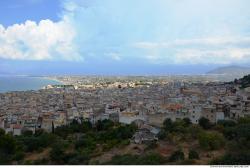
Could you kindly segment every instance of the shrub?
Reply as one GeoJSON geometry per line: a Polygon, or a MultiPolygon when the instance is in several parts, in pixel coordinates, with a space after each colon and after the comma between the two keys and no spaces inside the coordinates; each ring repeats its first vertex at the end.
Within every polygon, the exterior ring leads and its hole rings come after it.
{"type": "Polygon", "coordinates": [[[250,153],[248,152],[249,153],[245,153],[231,154],[225,154],[223,157],[212,160],[211,164],[216,165],[249,165],[250,163],[250,153]]]}
{"type": "Polygon", "coordinates": [[[64,159],[65,155],[64,148],[64,144],[61,142],[59,142],[55,144],[52,146],[52,148],[50,152],[50,156],[51,160],[55,162],[57,164],[64,164],[64,159]]]}
{"type": "Polygon", "coordinates": [[[111,161],[105,163],[105,164],[112,165],[160,165],[164,163],[165,162],[164,158],[160,155],[155,153],[152,153],[142,156],[126,154],[124,155],[117,155],[113,157],[111,161]]]}
{"type": "Polygon", "coordinates": [[[0,128],[0,136],[1,136],[5,135],[5,131],[4,130],[0,128]]]}
{"type": "Polygon", "coordinates": [[[250,117],[243,117],[239,119],[238,122],[240,124],[250,124],[250,117]]]}
{"type": "Polygon", "coordinates": [[[181,150],[177,150],[179,151],[175,151],[169,158],[170,163],[171,162],[180,161],[185,159],[184,154],[181,150]]]}
{"type": "Polygon", "coordinates": [[[11,135],[5,134],[6,135],[1,135],[0,138],[0,164],[8,164],[13,158],[14,156],[15,158],[16,148],[17,150],[17,145],[15,140],[11,135]]]}
{"type": "Polygon", "coordinates": [[[25,136],[32,136],[33,134],[34,133],[30,130],[26,130],[22,132],[22,135],[25,136]]]}
{"type": "Polygon", "coordinates": [[[203,117],[199,119],[199,124],[202,128],[206,129],[210,129],[212,126],[212,125],[208,119],[203,117]]]}
{"type": "Polygon", "coordinates": [[[166,132],[163,130],[161,130],[157,135],[157,137],[161,140],[165,139],[166,137],[166,132]]]}
{"type": "Polygon", "coordinates": [[[163,123],[164,128],[166,131],[170,131],[171,132],[173,128],[173,123],[171,119],[165,119],[163,123]]]}
{"type": "Polygon", "coordinates": [[[148,142],[147,145],[146,149],[144,150],[149,150],[154,149],[158,146],[157,145],[156,141],[150,141],[152,142],[148,142]]]}
{"type": "Polygon", "coordinates": [[[192,124],[190,119],[188,118],[184,118],[183,120],[185,124],[185,126],[190,126],[192,124]]]}
{"type": "Polygon", "coordinates": [[[189,153],[189,157],[188,155],[189,159],[199,159],[199,154],[194,150],[190,150],[189,153]]]}
{"type": "Polygon", "coordinates": [[[238,125],[234,127],[229,127],[224,130],[224,132],[223,132],[225,137],[230,140],[234,139],[236,140],[241,138],[245,138],[249,140],[250,140],[250,124],[242,124],[238,125]]]}
{"type": "Polygon", "coordinates": [[[208,150],[216,150],[224,146],[225,145],[225,141],[223,136],[220,134],[216,132],[212,133],[208,133],[204,132],[205,133],[200,134],[199,139],[199,143],[202,148],[208,150]]]}
{"type": "Polygon", "coordinates": [[[222,125],[224,127],[232,127],[236,125],[236,122],[231,120],[219,120],[217,123],[217,125],[222,125]]]}

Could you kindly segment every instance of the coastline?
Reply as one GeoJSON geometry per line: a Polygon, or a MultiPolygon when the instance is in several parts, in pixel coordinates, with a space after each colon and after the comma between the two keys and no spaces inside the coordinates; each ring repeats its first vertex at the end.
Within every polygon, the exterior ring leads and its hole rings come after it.
{"type": "Polygon", "coordinates": [[[64,82],[56,78],[47,76],[41,76],[40,78],[53,81],[60,83],[63,85],[66,85],[64,82]]]}
{"type": "Polygon", "coordinates": [[[47,77],[41,76],[37,76],[19,75],[12,76],[8,75],[3,75],[5,76],[0,76],[0,93],[16,92],[23,91],[36,91],[40,90],[49,85],[64,84],[63,82],[54,78],[47,77]]]}

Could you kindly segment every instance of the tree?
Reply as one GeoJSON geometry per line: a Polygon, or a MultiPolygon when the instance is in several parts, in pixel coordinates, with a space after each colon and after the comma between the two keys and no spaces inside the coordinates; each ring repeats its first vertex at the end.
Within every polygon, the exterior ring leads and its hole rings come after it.
{"type": "Polygon", "coordinates": [[[225,128],[224,132],[223,132],[225,137],[230,140],[235,139],[235,140],[239,140],[241,138],[245,138],[250,141],[250,124],[241,124],[234,127],[231,127],[225,128]]]}
{"type": "Polygon", "coordinates": [[[210,163],[213,165],[249,165],[250,163],[250,155],[249,151],[248,153],[243,153],[239,152],[241,153],[231,154],[225,154],[223,157],[215,159],[210,163]]]}
{"type": "Polygon", "coordinates": [[[55,144],[53,145],[51,150],[50,152],[50,156],[51,160],[57,163],[58,164],[63,164],[63,160],[65,155],[64,151],[62,147],[62,144],[60,143],[55,144]]]}
{"type": "Polygon", "coordinates": [[[37,133],[31,136],[22,136],[16,137],[17,141],[23,145],[26,152],[30,152],[41,149],[54,144],[56,142],[57,138],[54,134],[48,133],[42,131],[40,132],[35,132],[37,133]]]}
{"type": "Polygon", "coordinates": [[[231,120],[219,120],[217,123],[217,125],[222,125],[224,127],[231,127],[236,126],[236,122],[231,120]]]}
{"type": "Polygon", "coordinates": [[[54,125],[54,122],[52,120],[52,131],[53,135],[55,131],[54,125]]]}
{"type": "Polygon", "coordinates": [[[239,124],[250,124],[250,117],[241,117],[238,121],[239,124]]]}
{"type": "Polygon", "coordinates": [[[219,149],[224,146],[225,142],[224,137],[220,134],[216,132],[210,132],[208,133],[204,132],[200,134],[199,139],[199,143],[202,148],[208,150],[215,150],[219,149]]]}
{"type": "Polygon", "coordinates": [[[183,120],[185,124],[185,126],[190,126],[192,124],[190,119],[188,118],[184,118],[183,120]]]}
{"type": "Polygon", "coordinates": [[[162,140],[166,138],[166,132],[163,130],[161,130],[157,135],[158,138],[162,140]]]}
{"type": "Polygon", "coordinates": [[[30,130],[24,130],[22,133],[23,136],[32,136],[33,134],[34,133],[30,130]]]}
{"type": "Polygon", "coordinates": [[[199,154],[194,150],[190,150],[189,153],[189,159],[199,159],[199,154]]]}
{"type": "Polygon", "coordinates": [[[5,135],[5,131],[4,130],[0,128],[0,136],[1,136],[5,135]]]}
{"type": "Polygon", "coordinates": [[[105,164],[112,165],[160,165],[164,163],[165,161],[165,159],[160,155],[156,153],[150,153],[150,154],[138,156],[139,155],[124,154],[126,155],[117,155],[113,157],[111,161],[105,163],[105,164]]]}
{"type": "Polygon", "coordinates": [[[165,160],[160,154],[156,153],[151,153],[144,156],[140,157],[139,156],[139,161],[138,165],[160,165],[164,163],[165,161],[165,160]]]}
{"type": "Polygon", "coordinates": [[[117,155],[113,156],[111,161],[105,163],[103,164],[112,165],[138,165],[138,160],[139,156],[135,155],[127,154],[123,155],[117,155]]]}
{"type": "Polygon", "coordinates": [[[210,129],[212,126],[212,125],[208,119],[203,117],[199,119],[199,124],[202,128],[206,129],[210,129]]]}
{"type": "Polygon", "coordinates": [[[39,136],[45,133],[44,129],[43,129],[39,128],[41,129],[36,129],[35,132],[34,136],[35,134],[35,136],[39,136]]]}
{"type": "Polygon", "coordinates": [[[103,121],[99,120],[97,122],[96,127],[98,131],[107,130],[113,127],[114,126],[114,122],[110,120],[104,119],[106,120],[101,120],[103,121]]]}
{"type": "Polygon", "coordinates": [[[178,150],[173,153],[172,154],[169,158],[169,161],[172,162],[180,161],[185,159],[184,153],[180,150],[178,150]]]}
{"type": "Polygon", "coordinates": [[[165,119],[163,123],[164,129],[167,131],[171,132],[173,128],[173,124],[172,120],[168,118],[169,119],[165,119]]]}
{"type": "Polygon", "coordinates": [[[1,132],[0,139],[0,164],[7,164],[12,160],[15,155],[17,147],[16,141],[15,141],[14,137],[10,136],[12,135],[4,134],[4,136],[1,132]]]}

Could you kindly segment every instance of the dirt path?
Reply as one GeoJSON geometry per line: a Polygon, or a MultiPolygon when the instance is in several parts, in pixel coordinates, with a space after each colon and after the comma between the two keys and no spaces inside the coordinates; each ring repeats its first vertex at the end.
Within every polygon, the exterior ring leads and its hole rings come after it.
{"type": "Polygon", "coordinates": [[[32,161],[41,159],[46,158],[48,158],[50,150],[52,149],[49,148],[47,148],[43,150],[43,151],[39,153],[37,152],[25,154],[27,155],[25,157],[24,160],[31,160],[32,161]]]}
{"type": "Polygon", "coordinates": [[[130,144],[122,148],[114,148],[107,152],[105,152],[100,156],[92,158],[90,162],[99,161],[99,163],[103,163],[108,161],[111,160],[113,156],[118,155],[122,155],[126,154],[137,155],[142,154],[145,148],[145,146],[143,145],[134,144],[130,144]]]}

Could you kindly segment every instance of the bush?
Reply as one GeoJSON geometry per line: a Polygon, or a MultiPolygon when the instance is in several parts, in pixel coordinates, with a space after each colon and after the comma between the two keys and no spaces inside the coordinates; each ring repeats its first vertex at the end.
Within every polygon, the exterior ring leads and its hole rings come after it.
{"type": "Polygon", "coordinates": [[[126,139],[128,140],[122,140],[120,144],[123,146],[129,145],[130,144],[130,140],[126,139]]]}
{"type": "Polygon", "coordinates": [[[163,123],[164,129],[169,132],[171,132],[173,128],[173,123],[171,119],[165,119],[163,123]]]}
{"type": "Polygon", "coordinates": [[[99,120],[97,121],[96,126],[97,130],[99,131],[111,129],[114,125],[114,122],[110,120],[104,119],[106,120],[101,120],[103,121],[99,120]]]}
{"type": "Polygon", "coordinates": [[[190,150],[189,153],[189,159],[199,159],[199,154],[194,150],[190,150]]]}
{"type": "Polygon", "coordinates": [[[188,118],[184,118],[183,120],[185,124],[185,126],[190,126],[192,124],[190,119],[188,118]]]}
{"type": "Polygon", "coordinates": [[[75,149],[83,148],[87,148],[91,150],[95,149],[96,145],[94,144],[96,144],[95,140],[91,137],[84,137],[79,140],[75,142],[75,149]]]}
{"type": "Polygon", "coordinates": [[[166,137],[166,132],[163,130],[161,130],[157,135],[157,137],[161,140],[165,139],[166,137]]]}
{"type": "Polygon", "coordinates": [[[250,124],[241,124],[234,127],[231,127],[225,128],[224,132],[223,132],[225,137],[230,140],[234,140],[233,139],[237,140],[241,138],[245,138],[249,140],[250,140],[250,124]]]}
{"type": "Polygon", "coordinates": [[[13,159],[14,159],[16,152],[17,148],[17,144],[15,140],[11,135],[5,134],[6,135],[1,135],[0,138],[0,164],[9,164],[9,162],[13,159]]]}
{"type": "Polygon", "coordinates": [[[124,154],[126,155],[117,155],[113,157],[112,156],[112,160],[108,162],[107,162],[103,164],[112,165],[137,165],[138,163],[138,156],[136,155],[124,154]]]}
{"type": "Polygon", "coordinates": [[[5,135],[5,131],[4,130],[0,128],[0,136],[1,136],[5,135]]]}
{"type": "Polygon", "coordinates": [[[204,132],[204,130],[198,125],[192,125],[188,130],[189,134],[191,134],[192,138],[197,139],[202,132],[204,132]]]}
{"type": "Polygon", "coordinates": [[[169,161],[172,162],[180,161],[185,159],[184,154],[181,150],[177,150],[179,151],[175,151],[169,158],[169,161]]]}
{"type": "Polygon", "coordinates": [[[150,154],[145,155],[147,156],[141,157],[140,157],[139,161],[139,165],[160,165],[164,163],[165,161],[165,159],[160,155],[156,153],[152,153],[150,154]]]}
{"type": "Polygon", "coordinates": [[[165,161],[165,159],[160,155],[155,153],[152,153],[142,156],[126,154],[127,155],[117,155],[113,157],[111,161],[105,163],[103,164],[114,165],[160,165],[164,163],[165,161]]]}
{"type": "Polygon", "coordinates": [[[32,136],[33,134],[34,133],[30,130],[26,130],[22,132],[22,135],[25,136],[32,136]]]}
{"type": "Polygon", "coordinates": [[[188,131],[187,127],[189,126],[187,126],[185,121],[181,120],[178,120],[174,122],[173,125],[172,132],[186,133],[188,131]]]}
{"type": "Polygon", "coordinates": [[[152,141],[147,143],[147,148],[146,146],[145,150],[149,150],[154,149],[158,146],[157,145],[156,141],[152,141]]]}
{"type": "Polygon", "coordinates": [[[51,145],[56,142],[57,138],[54,134],[50,134],[45,132],[39,135],[23,136],[21,136],[16,138],[20,144],[22,144],[24,146],[24,150],[27,152],[31,152],[39,149],[44,148],[51,145]]]}
{"type": "Polygon", "coordinates": [[[65,157],[66,155],[64,149],[65,148],[65,144],[63,142],[59,142],[55,144],[52,147],[52,148],[50,152],[50,156],[51,160],[55,162],[57,164],[65,164],[64,159],[65,161],[65,157]]]}
{"type": "Polygon", "coordinates": [[[238,122],[240,124],[250,124],[250,117],[243,117],[239,119],[238,122]]]}
{"type": "Polygon", "coordinates": [[[240,153],[236,154],[225,154],[223,157],[215,159],[211,162],[211,164],[216,165],[249,165],[250,163],[250,153],[240,153]]]}
{"type": "Polygon", "coordinates": [[[223,136],[220,134],[216,132],[212,133],[208,133],[204,132],[205,133],[200,134],[199,139],[199,143],[202,148],[208,150],[215,150],[219,149],[225,145],[225,141],[223,136]]]}
{"type": "Polygon", "coordinates": [[[236,125],[236,122],[231,120],[219,120],[217,123],[217,125],[222,125],[224,127],[232,127],[236,125]]]}
{"type": "Polygon", "coordinates": [[[206,129],[210,129],[212,126],[212,125],[208,119],[203,117],[199,119],[199,124],[202,128],[206,129]]]}
{"type": "Polygon", "coordinates": [[[76,152],[72,153],[69,153],[64,155],[63,160],[64,160],[64,164],[75,165],[87,165],[89,162],[89,155],[86,153],[81,153],[76,152]]]}

